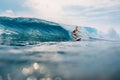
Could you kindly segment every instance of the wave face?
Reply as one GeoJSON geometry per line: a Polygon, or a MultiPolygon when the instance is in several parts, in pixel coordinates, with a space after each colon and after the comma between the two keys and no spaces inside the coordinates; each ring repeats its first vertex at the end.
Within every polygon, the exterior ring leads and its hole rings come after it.
{"type": "Polygon", "coordinates": [[[38,41],[42,42],[53,41],[67,41],[71,40],[71,38],[68,31],[65,29],[60,25],[56,23],[51,22],[39,19],[33,18],[21,18],[23,17],[17,18],[1,17],[0,18],[0,38],[1,42],[5,43],[3,42],[19,41],[38,41]]]}

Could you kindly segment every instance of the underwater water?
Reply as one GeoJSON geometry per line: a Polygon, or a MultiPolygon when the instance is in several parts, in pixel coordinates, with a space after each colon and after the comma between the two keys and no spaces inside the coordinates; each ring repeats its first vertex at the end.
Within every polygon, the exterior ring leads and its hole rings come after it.
{"type": "MultiPolygon", "coordinates": [[[[74,39],[69,30],[59,24],[39,19],[29,18],[18,18],[0,17],[0,80],[120,80],[120,42],[113,41],[101,39],[99,39],[86,35],[84,30],[83,32],[81,29],[81,34],[82,40],[77,42],[74,39]]],[[[93,34],[93,33],[97,34],[95,29],[89,28],[84,28],[88,30],[89,34],[93,34]]]]}
{"type": "Polygon", "coordinates": [[[120,43],[118,42],[98,41],[82,41],[80,42],[43,42],[36,45],[16,46],[12,46],[0,45],[0,80],[120,80],[120,43]]]}

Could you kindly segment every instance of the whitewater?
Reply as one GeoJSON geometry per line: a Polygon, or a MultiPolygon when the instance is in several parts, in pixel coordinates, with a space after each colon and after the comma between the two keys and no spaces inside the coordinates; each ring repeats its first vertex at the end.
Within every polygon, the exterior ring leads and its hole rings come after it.
{"type": "Polygon", "coordinates": [[[4,17],[0,17],[0,80],[120,80],[120,48],[120,43],[119,41],[104,39],[103,36],[99,35],[98,34],[96,29],[89,27],[81,27],[79,26],[80,33],[79,37],[83,40],[79,41],[74,41],[74,38],[71,33],[74,28],[74,26],[66,25],[48,21],[40,19],[32,18],[25,18],[21,17],[17,18],[4,17]]]}

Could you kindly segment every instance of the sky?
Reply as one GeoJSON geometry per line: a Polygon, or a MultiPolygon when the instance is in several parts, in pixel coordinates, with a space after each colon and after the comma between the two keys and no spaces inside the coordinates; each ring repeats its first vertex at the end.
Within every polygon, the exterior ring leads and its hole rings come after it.
{"type": "Polygon", "coordinates": [[[0,0],[0,16],[20,17],[33,17],[43,19],[60,23],[72,25],[87,26],[93,27],[98,29],[104,32],[108,32],[109,29],[115,29],[120,35],[120,0],[0,0]]]}

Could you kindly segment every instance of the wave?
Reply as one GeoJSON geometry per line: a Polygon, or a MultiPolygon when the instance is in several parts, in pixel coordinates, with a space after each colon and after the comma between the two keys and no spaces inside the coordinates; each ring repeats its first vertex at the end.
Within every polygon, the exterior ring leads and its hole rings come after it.
{"type": "Polygon", "coordinates": [[[68,41],[72,40],[71,35],[70,35],[68,30],[64,29],[60,24],[48,21],[42,20],[43,19],[29,18],[25,18],[21,17],[17,18],[4,17],[0,17],[0,41],[3,43],[7,43],[17,41],[28,41],[26,42],[33,41],[43,42],[54,41],[68,41]]]}

